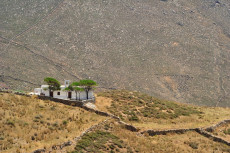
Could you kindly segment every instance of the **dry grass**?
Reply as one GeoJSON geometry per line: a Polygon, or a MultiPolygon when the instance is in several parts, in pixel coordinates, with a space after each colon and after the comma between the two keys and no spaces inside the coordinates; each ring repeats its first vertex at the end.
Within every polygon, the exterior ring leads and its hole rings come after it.
{"type": "Polygon", "coordinates": [[[45,101],[34,98],[27,97],[10,94],[4,94],[0,93],[0,147],[0,152],[14,152],[18,151],[23,152],[30,152],[33,150],[40,148],[48,148],[55,144],[59,144],[66,141],[71,140],[75,137],[80,135],[84,130],[97,123],[105,119],[105,117],[102,117],[79,108],[69,106],[49,101],[45,101]]]}
{"type": "Polygon", "coordinates": [[[137,136],[136,133],[135,133],[125,130],[118,126],[114,126],[112,134],[116,135],[130,146],[135,150],[143,153],[158,152],[189,152],[201,152],[199,153],[206,152],[229,152],[230,150],[229,146],[220,143],[214,142],[211,140],[202,136],[195,132],[190,132],[183,134],[177,134],[163,135],[151,137],[149,136],[137,136]]]}
{"type": "Polygon", "coordinates": [[[230,142],[230,124],[227,125],[223,126],[222,126],[216,129],[213,133],[213,134],[223,138],[224,139],[230,142]]]}
{"type": "Polygon", "coordinates": [[[199,107],[199,109],[204,113],[200,115],[198,115],[182,116],[178,118],[174,119],[162,120],[157,119],[151,122],[143,120],[140,122],[133,122],[132,124],[143,129],[163,129],[182,128],[192,128],[203,127],[207,127],[211,125],[216,124],[221,121],[230,118],[230,109],[228,108],[218,108],[199,107]]]}
{"type": "Polygon", "coordinates": [[[96,103],[95,104],[97,108],[98,109],[102,111],[107,111],[107,108],[111,106],[112,100],[111,98],[102,97],[98,97],[96,94],[96,103]]]}
{"type": "Polygon", "coordinates": [[[183,104],[156,99],[147,95],[133,92],[123,91],[115,91],[105,92],[98,94],[97,101],[96,103],[111,103],[111,106],[106,105],[99,108],[120,116],[124,120],[142,129],[162,129],[183,128],[189,128],[204,127],[212,125],[217,123],[225,119],[230,119],[230,108],[212,107],[201,107],[190,105],[183,104]],[[131,112],[133,111],[139,119],[136,121],[132,121],[128,120],[127,115],[122,112],[131,112]],[[149,112],[150,116],[143,116],[141,113],[147,113],[145,112],[149,112]],[[183,112],[178,115],[174,115],[176,111],[183,112]],[[137,110],[141,110],[141,109],[145,110],[140,113],[134,111],[137,110]],[[155,103],[158,107],[152,107],[155,103]],[[170,116],[168,112],[171,112],[170,116]],[[154,103],[150,105],[149,103],[154,103]],[[156,114],[155,116],[151,114],[156,114]]]}
{"type": "MultiPolygon", "coordinates": [[[[125,153],[126,152],[130,152],[127,149],[131,152],[148,153],[159,152],[163,153],[176,152],[192,152],[196,153],[211,152],[217,152],[215,153],[222,152],[229,152],[230,150],[229,146],[225,145],[224,144],[215,142],[195,132],[188,132],[184,134],[177,134],[161,135],[150,137],[152,136],[144,136],[139,135],[135,132],[132,132],[125,129],[117,123],[116,122],[112,120],[104,125],[95,130],[97,131],[98,130],[108,132],[112,135],[113,135],[119,138],[119,140],[123,141],[123,147],[121,147],[126,149],[125,153]]],[[[83,144],[81,143],[77,144],[77,148],[83,144]]],[[[114,150],[112,151],[117,152],[121,152],[121,150],[118,151],[114,150]]],[[[97,140],[92,143],[96,144],[97,144],[97,140]]],[[[99,151],[103,151],[104,147],[99,151]]],[[[83,152],[87,151],[83,149],[83,152]]],[[[90,149],[92,149],[96,146],[94,145],[95,146],[90,149]]],[[[108,152],[111,151],[110,149],[108,152]]]]}

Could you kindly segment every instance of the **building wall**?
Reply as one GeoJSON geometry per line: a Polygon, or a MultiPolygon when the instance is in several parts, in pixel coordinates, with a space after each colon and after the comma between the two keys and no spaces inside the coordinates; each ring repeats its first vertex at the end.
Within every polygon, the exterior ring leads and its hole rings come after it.
{"type": "MultiPolygon", "coordinates": [[[[69,92],[65,91],[60,90],[60,91],[54,91],[53,94],[53,98],[66,99],[68,99],[68,93],[69,92]],[[56,95],[59,93],[57,92],[60,92],[60,95],[56,95]]],[[[45,94],[45,96],[50,96],[49,91],[50,90],[45,90],[43,89],[47,89],[48,86],[46,85],[42,85],[41,88],[35,88],[35,90],[41,93],[45,94]]],[[[87,96],[85,91],[81,91],[80,94],[80,100],[87,100],[87,96]]],[[[93,99],[94,97],[93,90],[92,90],[90,92],[89,90],[88,96],[89,94],[88,98],[90,99],[93,99]]],[[[76,100],[76,95],[75,91],[72,91],[71,98],[72,100],[76,100]]],[[[77,100],[79,100],[79,93],[77,96],[77,100]]]]}
{"type": "MultiPolygon", "coordinates": [[[[86,100],[87,98],[87,96],[85,91],[81,91],[80,94],[80,100],[86,100]]],[[[93,91],[90,91],[89,93],[89,97],[88,98],[90,99],[94,98],[93,91]]],[[[72,94],[72,98],[70,99],[76,99],[76,94],[73,90],[72,94]]],[[[77,95],[77,99],[79,99],[79,92],[77,95]]]]}
{"type": "Polygon", "coordinates": [[[63,99],[67,99],[68,93],[69,92],[62,91],[54,91],[53,93],[53,97],[56,98],[63,99]],[[60,92],[60,95],[56,95],[59,93],[57,92],[60,92]]]}
{"type": "Polygon", "coordinates": [[[42,89],[40,88],[35,88],[34,91],[35,96],[36,95],[40,95],[41,92],[42,94],[42,89]]]}
{"type": "Polygon", "coordinates": [[[44,96],[51,96],[49,94],[49,90],[42,90],[42,93],[46,95],[44,96]]]}

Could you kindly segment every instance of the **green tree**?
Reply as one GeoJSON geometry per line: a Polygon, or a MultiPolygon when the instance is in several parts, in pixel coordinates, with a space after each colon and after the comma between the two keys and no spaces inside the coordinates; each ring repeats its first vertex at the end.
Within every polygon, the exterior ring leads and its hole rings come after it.
{"type": "Polygon", "coordinates": [[[83,90],[85,89],[80,87],[80,82],[73,82],[71,85],[71,86],[73,90],[74,92],[75,90],[76,96],[76,101],[79,94],[79,98],[78,98],[80,101],[80,95],[81,91],[85,91],[83,90]]]}
{"type": "Polygon", "coordinates": [[[48,90],[49,88],[49,93],[50,95],[51,91],[60,90],[60,82],[59,81],[55,79],[50,77],[46,77],[44,80],[44,82],[45,82],[49,85],[48,90]]]}
{"type": "Polygon", "coordinates": [[[97,86],[97,83],[95,81],[91,80],[80,80],[79,84],[80,82],[80,86],[84,86],[85,92],[86,90],[87,100],[89,96],[89,94],[88,96],[89,91],[93,89],[94,86],[97,86]]]}

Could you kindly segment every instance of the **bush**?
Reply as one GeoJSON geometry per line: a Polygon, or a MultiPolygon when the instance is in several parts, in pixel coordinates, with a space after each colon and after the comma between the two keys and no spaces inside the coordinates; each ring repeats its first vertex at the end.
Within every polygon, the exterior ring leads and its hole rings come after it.
{"type": "Polygon", "coordinates": [[[122,148],[122,142],[119,138],[108,132],[99,131],[95,131],[95,132],[88,133],[83,136],[80,141],[78,141],[77,145],[75,147],[75,151],[71,153],[80,152],[84,152],[82,151],[91,152],[100,152],[100,148],[101,149],[103,150],[107,148],[107,152],[109,149],[112,150],[116,149],[116,145],[117,146],[120,148],[122,148]],[[110,143],[109,148],[108,148],[104,145],[109,141],[110,143]]]}
{"type": "Polygon", "coordinates": [[[7,120],[6,123],[6,124],[11,126],[15,126],[15,122],[11,120],[7,120]]]}
{"type": "Polygon", "coordinates": [[[69,124],[68,123],[68,121],[64,120],[63,120],[62,124],[65,125],[69,124]]]}
{"type": "Polygon", "coordinates": [[[198,145],[200,145],[196,142],[192,142],[188,141],[190,142],[185,142],[185,144],[188,144],[191,148],[196,149],[198,149],[198,145]]]}
{"type": "Polygon", "coordinates": [[[225,130],[224,129],[224,133],[230,135],[230,128],[225,130]]]}

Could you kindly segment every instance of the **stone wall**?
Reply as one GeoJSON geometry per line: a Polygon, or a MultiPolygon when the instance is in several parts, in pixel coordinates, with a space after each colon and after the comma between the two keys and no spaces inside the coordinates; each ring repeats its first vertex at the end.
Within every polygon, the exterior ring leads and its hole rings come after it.
{"type": "MultiPolygon", "coordinates": [[[[208,138],[213,140],[214,141],[221,143],[223,143],[229,146],[230,146],[230,142],[227,141],[221,138],[222,137],[215,136],[212,134],[206,131],[205,130],[207,129],[199,128],[190,128],[186,129],[178,129],[162,130],[149,130],[141,132],[141,134],[145,134],[146,132],[149,136],[160,135],[165,135],[171,133],[182,134],[189,131],[194,131],[208,138]]],[[[229,120],[225,120],[217,124],[210,127],[210,128],[213,127],[218,127],[224,124],[229,123],[229,120]]]]}
{"type": "Polygon", "coordinates": [[[196,131],[197,132],[202,135],[208,138],[213,140],[214,141],[226,144],[226,145],[230,146],[230,142],[227,141],[219,137],[215,136],[210,133],[206,131],[201,128],[197,128],[196,131]]]}
{"type": "Polygon", "coordinates": [[[87,107],[88,106],[85,106],[86,103],[91,102],[91,100],[87,101],[79,101],[67,100],[54,98],[45,96],[38,96],[38,98],[44,100],[48,100],[60,103],[67,105],[73,106],[75,107],[79,107],[91,112],[93,112],[99,115],[109,117],[120,120],[120,118],[112,114],[110,114],[106,112],[102,111],[87,107]]]}
{"type": "Polygon", "coordinates": [[[212,132],[217,128],[226,124],[230,124],[230,120],[224,120],[220,122],[219,123],[206,128],[205,129],[206,131],[211,132],[212,132]]]}
{"type": "Polygon", "coordinates": [[[162,130],[149,130],[141,132],[141,134],[145,134],[146,133],[151,136],[158,135],[165,135],[171,133],[183,134],[184,133],[190,131],[194,131],[197,129],[193,128],[190,128],[186,129],[176,129],[162,130]]]}
{"type": "Polygon", "coordinates": [[[44,100],[48,100],[60,103],[67,105],[81,107],[85,104],[84,103],[80,101],[67,100],[50,97],[44,96],[38,96],[39,99],[44,100]]]}
{"type": "Polygon", "coordinates": [[[10,93],[23,96],[30,97],[30,95],[23,93],[9,90],[1,90],[0,88],[0,92],[3,93],[10,93]]]}
{"type": "Polygon", "coordinates": [[[122,125],[124,128],[133,132],[138,132],[140,129],[132,125],[126,123],[120,120],[117,122],[122,125]]]}

